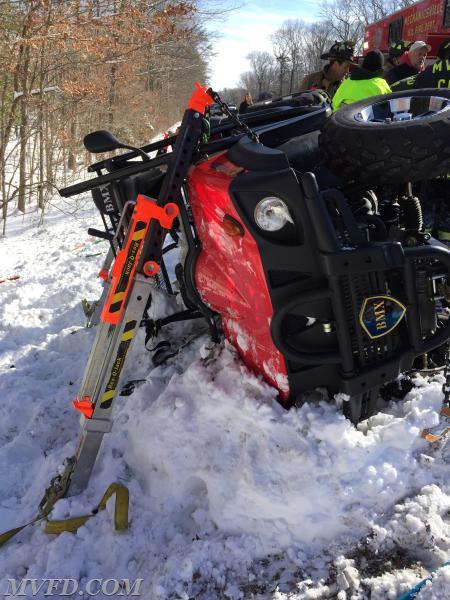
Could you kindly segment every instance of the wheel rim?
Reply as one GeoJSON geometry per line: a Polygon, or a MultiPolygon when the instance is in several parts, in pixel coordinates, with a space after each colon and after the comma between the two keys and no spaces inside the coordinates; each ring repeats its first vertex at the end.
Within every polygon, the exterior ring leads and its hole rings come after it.
{"type": "Polygon", "coordinates": [[[398,122],[407,121],[416,121],[425,119],[446,112],[450,110],[450,99],[436,95],[428,96],[415,96],[401,97],[393,99],[388,98],[379,100],[362,108],[354,117],[356,121],[370,123],[383,123],[387,125],[398,122]]]}

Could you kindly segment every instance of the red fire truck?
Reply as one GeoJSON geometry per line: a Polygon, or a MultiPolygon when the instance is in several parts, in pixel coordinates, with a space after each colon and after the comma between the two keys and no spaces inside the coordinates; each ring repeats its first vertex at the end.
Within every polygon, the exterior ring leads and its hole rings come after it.
{"type": "Polygon", "coordinates": [[[437,49],[444,39],[450,37],[450,0],[422,0],[410,6],[397,11],[388,16],[373,23],[365,29],[364,46],[364,53],[370,50],[378,49],[386,53],[391,43],[399,40],[412,41],[422,40],[431,45],[432,49],[428,56],[432,58],[436,56],[437,49]]]}

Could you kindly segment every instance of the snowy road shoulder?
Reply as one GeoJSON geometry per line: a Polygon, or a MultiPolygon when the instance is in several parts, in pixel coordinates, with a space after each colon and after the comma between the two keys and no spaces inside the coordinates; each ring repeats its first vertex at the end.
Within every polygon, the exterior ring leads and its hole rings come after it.
{"type": "MultiPolygon", "coordinates": [[[[105,438],[90,486],[83,496],[62,500],[54,510],[54,519],[83,514],[96,504],[112,480],[127,484],[131,493],[131,529],[123,535],[113,531],[110,505],[75,534],[47,537],[40,526],[25,531],[0,551],[0,594],[9,578],[36,577],[71,577],[83,582],[95,577],[144,578],[142,597],[153,599],[273,598],[278,600],[315,598],[394,599],[450,557],[449,447],[432,447],[419,437],[420,430],[437,422],[443,379],[421,380],[409,396],[355,429],[333,405],[321,402],[285,412],[275,400],[275,391],[247,370],[227,343],[213,348],[205,335],[198,337],[165,365],[153,369],[140,332],[124,379],[145,379],[132,395],[116,398],[114,431],[105,438]]],[[[0,284],[0,531],[23,523],[34,515],[44,488],[65,457],[73,453],[79,430],[78,420],[69,403],[76,394],[95,332],[84,328],[81,298],[96,298],[101,290],[96,276],[101,260],[83,249],[92,242],[85,232],[96,217],[88,210],[69,223],[60,213],[51,213],[43,228],[16,223],[10,236],[0,241],[2,264],[0,279],[19,274],[20,279],[0,284]]],[[[450,589],[448,568],[439,570],[417,598],[443,598],[450,589]]],[[[172,325],[172,332],[180,338],[187,332],[172,325]]]]}

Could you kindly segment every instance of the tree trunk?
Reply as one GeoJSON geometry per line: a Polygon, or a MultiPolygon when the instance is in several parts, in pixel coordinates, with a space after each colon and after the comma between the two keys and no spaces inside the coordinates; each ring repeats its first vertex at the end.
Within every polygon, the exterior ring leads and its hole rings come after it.
{"type": "Polygon", "coordinates": [[[28,123],[27,116],[27,108],[25,100],[23,98],[20,105],[20,117],[19,136],[20,144],[19,167],[19,179],[18,202],[18,210],[25,213],[26,189],[27,174],[26,169],[27,137],[27,127],[28,123]]]}
{"type": "Polygon", "coordinates": [[[111,128],[114,122],[114,108],[115,96],[116,76],[117,66],[114,62],[111,66],[111,70],[110,85],[109,92],[108,115],[108,121],[111,128]]]}
{"type": "Polygon", "coordinates": [[[284,71],[284,63],[282,62],[280,62],[280,89],[279,93],[281,97],[283,94],[283,89],[284,71]]]}
{"type": "Polygon", "coordinates": [[[70,126],[70,137],[69,142],[68,157],[67,166],[69,170],[74,171],[76,170],[76,154],[74,148],[76,141],[76,123],[75,119],[73,119],[70,126]]]}

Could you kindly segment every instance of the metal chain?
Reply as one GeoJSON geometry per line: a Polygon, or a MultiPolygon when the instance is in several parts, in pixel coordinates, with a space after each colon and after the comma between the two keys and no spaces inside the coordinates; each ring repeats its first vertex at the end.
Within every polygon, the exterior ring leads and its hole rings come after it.
{"type": "Polygon", "coordinates": [[[207,92],[208,94],[227,116],[233,120],[241,131],[245,132],[252,141],[259,143],[259,138],[257,134],[244,123],[241,121],[237,115],[231,112],[228,106],[220,97],[218,93],[212,90],[212,88],[208,88],[207,92]]]}

